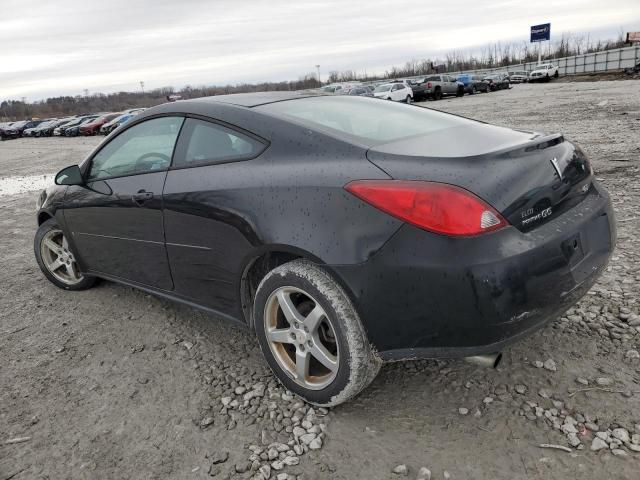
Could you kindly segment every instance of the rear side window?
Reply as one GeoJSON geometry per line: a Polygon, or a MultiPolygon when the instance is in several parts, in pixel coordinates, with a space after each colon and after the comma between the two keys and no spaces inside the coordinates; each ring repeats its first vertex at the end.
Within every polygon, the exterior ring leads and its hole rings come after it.
{"type": "Polygon", "coordinates": [[[256,157],[264,150],[265,146],[263,142],[225,126],[205,121],[188,118],[185,123],[177,148],[173,166],[179,168],[220,163],[250,159],[256,157]]]}

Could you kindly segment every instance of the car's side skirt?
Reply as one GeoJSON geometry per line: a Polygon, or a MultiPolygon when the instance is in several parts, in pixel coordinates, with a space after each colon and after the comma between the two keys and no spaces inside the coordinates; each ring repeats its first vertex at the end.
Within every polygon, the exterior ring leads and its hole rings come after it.
{"type": "Polygon", "coordinates": [[[240,319],[208,307],[203,306],[177,295],[172,292],[151,287],[126,280],[119,277],[92,271],[81,272],[85,275],[93,276],[134,288],[159,297],[165,299],[177,302],[219,317],[227,321],[247,327],[249,327],[244,319],[240,319]]]}

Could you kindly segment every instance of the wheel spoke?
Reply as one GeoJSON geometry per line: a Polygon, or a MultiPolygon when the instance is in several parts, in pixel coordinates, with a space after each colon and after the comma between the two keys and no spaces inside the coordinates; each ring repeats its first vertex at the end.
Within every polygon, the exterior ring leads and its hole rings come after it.
{"type": "Polygon", "coordinates": [[[78,279],[79,276],[77,270],[75,262],[72,261],[70,264],[66,265],[65,264],[65,268],[70,277],[74,279],[78,279]]]}
{"type": "Polygon", "coordinates": [[[304,351],[296,350],[296,376],[298,380],[304,382],[309,374],[309,366],[310,356],[308,352],[304,351]]]}
{"type": "Polygon", "coordinates": [[[57,258],[56,259],[49,263],[47,265],[48,268],[52,273],[63,265],[65,264],[57,258]]]}
{"type": "Polygon", "coordinates": [[[58,251],[62,250],[61,249],[61,246],[53,241],[51,238],[46,238],[44,241],[45,246],[53,253],[57,255],[58,251]]]}
{"type": "Polygon", "coordinates": [[[69,246],[67,241],[66,236],[63,235],[62,240],[62,247],[67,250],[69,250],[69,246]]]}
{"type": "Polygon", "coordinates": [[[278,303],[283,313],[289,324],[293,325],[297,322],[303,322],[301,316],[295,307],[292,302],[289,294],[282,291],[279,291],[277,294],[278,303]]]}
{"type": "Polygon", "coordinates": [[[289,344],[294,342],[291,336],[291,329],[275,329],[268,332],[269,339],[273,342],[280,343],[287,343],[289,344]]]}
{"type": "Polygon", "coordinates": [[[317,359],[321,364],[331,371],[335,371],[338,367],[337,358],[327,350],[321,342],[316,338],[313,343],[315,344],[310,348],[310,352],[313,357],[317,359]]]}
{"type": "Polygon", "coordinates": [[[304,320],[304,324],[307,328],[310,333],[314,333],[317,329],[322,320],[325,315],[325,312],[319,304],[317,304],[313,309],[307,316],[304,320]]]}

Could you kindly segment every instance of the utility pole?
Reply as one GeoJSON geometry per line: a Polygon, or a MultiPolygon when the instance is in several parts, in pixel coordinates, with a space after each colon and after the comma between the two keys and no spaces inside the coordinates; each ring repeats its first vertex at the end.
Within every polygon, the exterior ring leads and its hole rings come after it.
{"type": "Polygon", "coordinates": [[[83,90],[85,98],[87,98],[89,94],[89,90],[87,89],[85,89],[83,90]]]}
{"type": "Polygon", "coordinates": [[[142,94],[144,97],[144,81],[140,81],[139,83],[140,83],[142,94]]]}
{"type": "Polygon", "coordinates": [[[316,65],[318,80],[319,85],[321,85],[320,69],[320,65],[318,65],[320,64],[316,65]]]}

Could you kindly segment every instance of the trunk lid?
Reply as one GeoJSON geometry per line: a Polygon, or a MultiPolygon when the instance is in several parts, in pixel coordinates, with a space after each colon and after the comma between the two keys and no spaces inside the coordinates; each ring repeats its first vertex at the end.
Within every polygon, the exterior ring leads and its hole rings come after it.
{"type": "Polygon", "coordinates": [[[368,159],[395,179],[432,181],[456,185],[471,191],[494,207],[514,226],[522,231],[528,231],[554,218],[582,201],[591,187],[591,169],[583,152],[558,134],[551,135],[513,130],[482,123],[476,123],[441,130],[428,134],[408,138],[376,146],[367,151],[368,159]]]}

